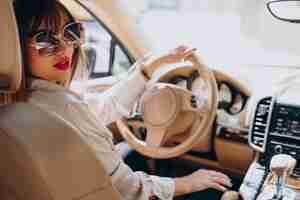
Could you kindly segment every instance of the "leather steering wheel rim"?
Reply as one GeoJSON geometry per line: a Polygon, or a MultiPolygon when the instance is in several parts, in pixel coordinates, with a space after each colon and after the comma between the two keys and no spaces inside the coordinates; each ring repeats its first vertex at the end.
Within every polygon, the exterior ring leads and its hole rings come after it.
{"type": "MultiPolygon", "coordinates": [[[[121,134],[131,147],[140,153],[146,156],[154,158],[163,159],[175,157],[180,155],[190,150],[194,145],[200,141],[203,136],[209,132],[212,125],[214,121],[216,114],[218,99],[217,92],[218,92],[216,80],[212,71],[205,65],[201,61],[199,57],[194,54],[191,59],[189,59],[192,65],[188,65],[180,66],[181,69],[188,68],[198,72],[199,76],[204,80],[207,86],[207,99],[206,108],[204,112],[202,107],[201,109],[197,108],[192,111],[197,112],[196,117],[188,131],[188,137],[184,141],[177,145],[173,147],[164,147],[155,144],[155,141],[162,139],[160,134],[165,134],[167,133],[162,133],[162,129],[156,128],[153,124],[150,126],[152,130],[149,134],[149,138],[155,138],[153,139],[149,139],[149,144],[148,145],[148,134],[147,132],[146,142],[143,141],[137,138],[128,127],[126,119],[118,120],[117,125],[119,129],[121,134]],[[201,110],[201,114],[199,114],[197,109],[201,110]],[[156,135],[155,137],[150,135],[156,135]]],[[[190,98],[189,94],[175,86],[174,87],[168,84],[155,83],[151,83],[158,88],[160,87],[164,89],[157,89],[164,92],[161,93],[171,94],[184,96],[184,98],[190,98]]],[[[170,69],[166,74],[159,76],[157,80],[160,81],[162,77],[171,76],[174,69],[170,69]]],[[[186,100],[183,104],[181,100],[178,105],[182,105],[188,103],[186,100]]],[[[180,116],[181,112],[180,112],[175,113],[180,116]]],[[[148,115],[145,112],[143,116],[148,115]]],[[[179,71],[183,71],[185,70],[177,70],[179,71]]],[[[166,132],[167,128],[164,129],[166,132]]],[[[164,105],[169,105],[165,103],[164,105]]],[[[179,100],[183,98],[179,98],[179,100]]]]}

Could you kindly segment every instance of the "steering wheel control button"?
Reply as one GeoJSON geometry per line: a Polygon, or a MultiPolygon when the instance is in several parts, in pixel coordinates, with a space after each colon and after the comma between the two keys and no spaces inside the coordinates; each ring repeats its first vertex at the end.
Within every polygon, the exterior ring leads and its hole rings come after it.
{"type": "Polygon", "coordinates": [[[191,97],[191,105],[193,108],[197,108],[197,101],[195,96],[193,94],[191,97]]]}

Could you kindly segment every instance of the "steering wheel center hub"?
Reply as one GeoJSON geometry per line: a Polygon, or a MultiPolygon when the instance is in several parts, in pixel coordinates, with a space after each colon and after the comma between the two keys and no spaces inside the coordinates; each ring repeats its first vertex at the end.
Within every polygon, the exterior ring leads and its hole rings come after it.
{"type": "Polygon", "coordinates": [[[166,127],[172,123],[175,119],[179,110],[178,107],[179,107],[179,103],[177,99],[176,94],[172,89],[164,84],[160,83],[154,85],[149,89],[145,92],[142,98],[142,106],[144,118],[144,121],[152,126],[159,127],[166,127]]]}

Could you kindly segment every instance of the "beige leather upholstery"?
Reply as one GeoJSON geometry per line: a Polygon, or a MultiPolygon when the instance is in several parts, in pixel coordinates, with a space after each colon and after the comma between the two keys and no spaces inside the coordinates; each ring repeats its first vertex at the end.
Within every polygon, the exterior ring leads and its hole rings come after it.
{"type": "MultiPolygon", "coordinates": [[[[52,114],[44,112],[38,107],[25,103],[18,103],[10,106],[4,106],[0,108],[0,155],[1,159],[0,170],[0,183],[1,189],[4,195],[10,194],[15,196],[15,199],[30,200],[82,200],[119,199],[118,195],[113,189],[109,178],[105,173],[100,162],[96,158],[89,146],[84,143],[77,131],[63,120],[52,114]]],[[[1,196],[0,200],[8,200],[1,196]]]]}
{"type": "MultiPolygon", "coordinates": [[[[21,102],[8,105],[4,105],[0,102],[0,200],[96,200],[107,199],[114,200],[120,199],[118,194],[113,188],[109,178],[105,172],[100,162],[87,144],[82,139],[76,129],[59,117],[30,104],[21,102]]],[[[12,0],[0,0],[1,25],[0,46],[0,84],[8,85],[5,87],[1,87],[0,93],[1,99],[7,100],[11,94],[15,93],[20,85],[21,74],[20,49],[13,9],[11,4],[12,0]]],[[[13,101],[5,101],[6,104],[13,101]]]]}
{"type": "Polygon", "coordinates": [[[20,42],[19,43],[18,31],[15,16],[13,11],[13,7],[12,0],[0,0],[0,14],[1,12],[0,22],[1,26],[0,27],[1,34],[0,35],[0,105],[7,104],[16,101],[16,95],[15,93],[21,84],[21,80],[22,74],[21,70],[22,68],[20,42]]]}
{"type": "Polygon", "coordinates": [[[20,87],[22,74],[21,71],[21,55],[20,44],[18,34],[18,29],[17,29],[15,16],[13,10],[12,0],[0,0],[0,14],[1,12],[0,22],[1,26],[0,27],[1,32],[0,39],[0,78],[5,77],[7,83],[7,87],[3,87],[8,91],[16,91],[20,87]]]}

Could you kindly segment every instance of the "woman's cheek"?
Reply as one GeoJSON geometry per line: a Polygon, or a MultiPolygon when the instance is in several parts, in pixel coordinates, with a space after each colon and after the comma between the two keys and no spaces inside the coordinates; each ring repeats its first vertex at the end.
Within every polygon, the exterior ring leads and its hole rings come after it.
{"type": "Polygon", "coordinates": [[[74,52],[74,48],[72,47],[68,48],[66,50],[66,55],[70,60],[71,62],[69,63],[72,63],[73,56],[74,52]]]}
{"type": "Polygon", "coordinates": [[[48,80],[52,78],[53,74],[53,66],[55,63],[55,61],[53,57],[49,56],[48,57],[44,56],[40,56],[37,51],[31,48],[29,48],[27,52],[28,52],[27,62],[28,62],[30,73],[31,75],[42,78],[48,80]]]}
{"type": "Polygon", "coordinates": [[[38,53],[31,49],[29,49],[28,54],[28,63],[30,71],[32,75],[39,76],[43,73],[41,69],[43,69],[42,66],[45,66],[45,63],[48,63],[46,62],[42,59],[40,57],[38,54],[38,53]]]}

